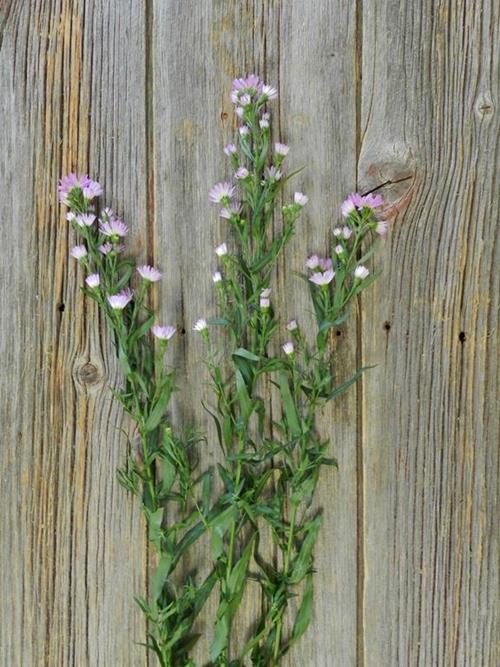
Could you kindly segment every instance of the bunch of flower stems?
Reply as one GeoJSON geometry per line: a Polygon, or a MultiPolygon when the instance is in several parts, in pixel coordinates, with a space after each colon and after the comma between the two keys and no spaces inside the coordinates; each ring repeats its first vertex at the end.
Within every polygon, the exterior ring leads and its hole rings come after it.
{"type": "Polygon", "coordinates": [[[71,250],[87,273],[83,291],[100,305],[110,329],[124,377],[124,388],[113,392],[136,426],[125,468],[117,472],[121,485],[140,498],[151,541],[159,555],[150,600],[137,600],[148,621],[148,647],[155,652],[162,667],[194,666],[191,649],[198,638],[192,628],[213,588],[217,585],[219,600],[209,651],[210,666],[231,667],[278,665],[287,651],[305,632],[311,619],[313,596],[313,551],[321,523],[321,513],[310,509],[321,466],[337,464],[327,453],[328,443],[317,431],[316,416],[319,410],[354,383],[365,369],[358,369],[350,379],[338,378],[329,333],[347,318],[350,304],[374,278],[365,264],[389,224],[376,218],[376,210],[383,204],[381,196],[352,194],[342,203],[343,224],[334,228],[328,257],[310,256],[305,263],[307,281],[315,315],[316,335],[292,320],[285,325],[289,338],[274,355],[273,341],[279,327],[272,303],[272,279],[277,259],[292,238],[308,196],[296,191],[292,202],[280,206],[283,187],[294,174],[284,171],[289,146],[271,140],[269,102],[277,98],[277,91],[252,75],[234,81],[231,96],[239,118],[238,145],[230,143],[224,149],[234,176],[214,186],[208,195],[231,230],[230,239],[215,248],[221,264],[213,276],[219,311],[217,318],[198,320],[193,327],[207,343],[206,363],[213,388],[214,404],[204,406],[213,421],[222,455],[218,468],[221,492],[213,498],[211,471],[197,472],[192,451],[202,438],[190,429],[174,429],[166,412],[174,389],[174,370],[166,366],[166,355],[175,327],[154,325],[155,314],[147,302],[150,287],[162,274],[151,266],[139,266],[122,256],[128,227],[107,208],[98,211],[94,200],[103,193],[100,185],[86,176],[70,175],[60,182],[60,200],[69,207],[68,220],[84,242],[71,250]],[[250,580],[262,590],[263,608],[242,644],[234,641],[234,621],[250,580]],[[176,570],[191,546],[208,531],[214,565],[200,584],[195,575],[182,577],[176,570]],[[279,556],[262,553],[260,536],[271,533],[279,556]],[[270,416],[270,388],[281,406],[279,419],[270,416]],[[299,599],[292,619],[289,599],[299,599]]]}
{"type": "Polygon", "coordinates": [[[234,178],[214,185],[208,197],[221,207],[219,215],[229,223],[233,239],[215,248],[223,266],[213,276],[219,303],[219,316],[207,323],[224,328],[224,343],[218,350],[205,320],[198,321],[194,328],[202,333],[208,345],[208,366],[216,399],[215,405],[207,409],[213,418],[225,461],[218,467],[225,491],[218,502],[218,516],[211,521],[212,548],[220,599],[210,654],[211,664],[235,667],[251,662],[254,666],[277,665],[293,643],[305,632],[311,616],[313,587],[313,549],[321,523],[321,515],[308,512],[322,465],[337,465],[326,453],[328,444],[316,430],[316,414],[323,406],[354,383],[364,369],[359,369],[350,379],[339,382],[335,372],[334,359],[328,348],[329,331],[345,320],[350,302],[374,279],[364,264],[375,247],[373,241],[387,230],[387,222],[377,220],[373,211],[383,203],[379,196],[351,194],[342,206],[344,225],[333,230],[331,253],[325,259],[314,255],[307,259],[308,281],[318,329],[312,345],[294,320],[286,325],[291,339],[282,345],[282,355],[272,356],[270,342],[278,327],[271,299],[271,282],[277,258],[293,236],[299,215],[309,198],[296,191],[292,202],[281,207],[282,230],[272,236],[271,223],[277,212],[283,186],[294,174],[286,175],[285,168],[288,145],[270,140],[270,114],[266,106],[278,93],[253,75],[233,82],[231,97],[240,121],[238,147],[231,143],[225,147],[234,178]],[[232,624],[250,578],[260,583],[265,607],[244,647],[232,645],[232,624]],[[278,560],[269,562],[259,550],[259,534],[267,523],[280,553],[278,560]],[[281,403],[281,420],[273,421],[261,391],[270,385],[275,387],[281,403]],[[289,633],[284,634],[284,622],[290,598],[298,596],[301,600],[289,633]]]}
{"type": "Polygon", "coordinates": [[[112,391],[135,426],[135,432],[129,440],[129,454],[124,468],[118,471],[118,479],[122,486],[140,498],[150,541],[158,555],[158,565],[152,580],[150,600],[136,599],[148,621],[147,646],[155,652],[162,667],[190,665],[189,650],[197,638],[192,632],[193,624],[216,581],[214,571],[198,586],[193,575],[175,580],[174,572],[192,544],[206,528],[198,519],[208,500],[208,475],[196,478],[191,451],[200,440],[195,432],[186,430],[178,432],[172,426],[166,412],[172,393],[175,389],[174,372],[166,363],[168,348],[176,327],[154,324],[155,314],[147,304],[148,293],[152,285],[161,279],[161,272],[148,265],[136,267],[133,260],[123,258],[124,243],[129,228],[107,207],[99,213],[93,203],[102,193],[102,187],[87,176],[71,174],[60,181],[59,199],[69,207],[67,218],[82,242],[70,251],[86,272],[84,293],[97,303],[109,327],[124,378],[124,388],[112,391]],[[201,499],[195,495],[201,486],[201,499]]]}

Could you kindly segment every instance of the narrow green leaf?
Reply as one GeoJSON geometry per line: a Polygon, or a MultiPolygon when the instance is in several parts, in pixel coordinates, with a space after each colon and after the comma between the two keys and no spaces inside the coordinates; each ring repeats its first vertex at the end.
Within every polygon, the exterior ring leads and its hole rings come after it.
{"type": "Polygon", "coordinates": [[[298,555],[294,562],[292,573],[290,579],[291,583],[297,583],[301,581],[311,568],[312,562],[312,552],[317,539],[322,521],[321,515],[319,515],[310,522],[309,523],[306,536],[303,541],[298,555]]]}
{"type": "Polygon", "coordinates": [[[279,374],[279,386],[286,418],[289,429],[294,437],[298,437],[301,433],[301,427],[295,404],[292,397],[289,384],[288,377],[285,371],[281,371],[279,374]]]}
{"type": "Polygon", "coordinates": [[[152,584],[152,596],[154,601],[158,600],[162,592],[164,585],[168,578],[170,571],[170,567],[172,560],[172,553],[163,552],[160,559],[157,567],[154,573],[152,584]]]}
{"type": "Polygon", "coordinates": [[[161,393],[149,415],[146,421],[145,426],[146,431],[151,432],[158,426],[164,414],[172,393],[172,389],[170,381],[164,385],[161,393]]]}
{"type": "Polygon", "coordinates": [[[310,573],[307,577],[302,599],[295,621],[292,633],[292,642],[295,642],[304,634],[308,627],[310,622],[312,610],[313,594],[313,575],[310,573]]]}
{"type": "Polygon", "coordinates": [[[376,367],[372,365],[373,366],[366,366],[358,369],[352,377],[334,389],[325,397],[327,401],[329,401],[338,396],[344,393],[349,387],[355,383],[366,370],[376,367]]]}

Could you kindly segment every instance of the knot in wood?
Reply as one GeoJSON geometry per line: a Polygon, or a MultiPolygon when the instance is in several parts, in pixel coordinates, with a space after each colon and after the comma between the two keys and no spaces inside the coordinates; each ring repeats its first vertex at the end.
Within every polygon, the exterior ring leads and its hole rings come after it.
{"type": "Polygon", "coordinates": [[[77,372],[80,382],[87,385],[94,384],[100,380],[101,375],[98,368],[91,362],[87,362],[79,368],[77,372]]]}

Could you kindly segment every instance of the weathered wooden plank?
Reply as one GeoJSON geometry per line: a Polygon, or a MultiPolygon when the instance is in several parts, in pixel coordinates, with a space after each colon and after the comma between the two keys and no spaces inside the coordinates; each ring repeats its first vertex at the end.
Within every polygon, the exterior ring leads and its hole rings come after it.
{"type": "Polygon", "coordinates": [[[1,665],[121,665],[143,663],[144,650],[133,646],[132,639],[143,640],[143,622],[131,594],[144,592],[147,553],[141,516],[115,480],[115,469],[125,453],[126,441],[117,428],[127,426],[106,385],[120,381],[112,350],[94,309],[78,292],[82,275],[67,254],[73,240],[56,199],[56,178],[73,168],[95,172],[113,195],[113,204],[133,222],[135,251],[146,237],[144,8],[140,2],[12,2],[5,18],[0,56],[3,115],[0,158],[4,187],[2,198],[2,271],[9,288],[2,293],[2,357],[8,371],[2,374],[3,464],[1,498],[5,519],[2,535],[2,618],[1,665]]]}
{"type": "Polygon", "coordinates": [[[493,2],[447,3],[382,2],[363,4],[362,60],[363,64],[360,182],[368,189],[409,176],[409,180],[382,188],[398,213],[394,230],[376,264],[385,270],[375,289],[363,298],[363,361],[380,365],[365,378],[363,398],[364,530],[365,581],[364,606],[365,665],[385,665],[463,665],[478,667],[499,665],[498,644],[498,416],[494,410],[498,371],[495,341],[498,323],[497,232],[498,210],[498,115],[492,100],[498,99],[498,4],[493,2]]]}
{"type": "MultiPolygon", "coordinates": [[[[210,185],[228,174],[221,148],[232,136],[235,126],[228,95],[231,78],[255,70],[280,86],[281,103],[274,105],[274,133],[292,144],[291,168],[309,164],[310,170],[295,183],[311,195],[311,206],[286,260],[281,265],[274,287],[283,311],[282,337],[287,314],[303,318],[310,308],[303,285],[292,273],[301,269],[308,252],[326,250],[332,206],[337,210],[343,193],[355,183],[355,89],[351,84],[354,77],[355,41],[355,15],[339,2],[320,2],[313,11],[305,11],[301,3],[254,2],[242,3],[155,3],[153,12],[154,168],[155,255],[169,277],[162,286],[161,305],[166,318],[188,332],[182,347],[177,346],[176,365],[186,369],[186,386],[174,409],[178,420],[207,425],[207,419],[201,407],[201,398],[208,395],[201,383],[203,346],[189,331],[197,317],[215,312],[210,274],[217,267],[213,247],[227,238],[227,228],[206,202],[210,185]]],[[[329,412],[324,421],[325,433],[332,433],[331,420],[336,424],[333,448],[340,460],[341,474],[324,472],[320,502],[325,508],[325,529],[318,555],[317,600],[314,629],[291,656],[288,664],[353,665],[356,659],[356,503],[356,412],[354,391],[335,412],[329,412]]],[[[356,321],[343,334],[350,342],[341,343],[340,376],[355,368],[356,321]]],[[[257,591],[249,595],[234,634],[242,636],[254,620],[259,605],[257,591]]],[[[212,431],[201,465],[212,465],[217,457],[212,431]]],[[[206,645],[200,644],[200,652],[206,656],[206,645]]]]}

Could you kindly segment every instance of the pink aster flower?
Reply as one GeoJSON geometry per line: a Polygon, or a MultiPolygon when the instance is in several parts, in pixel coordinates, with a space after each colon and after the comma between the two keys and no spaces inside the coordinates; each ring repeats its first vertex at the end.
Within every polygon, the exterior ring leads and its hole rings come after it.
{"type": "Polygon", "coordinates": [[[245,111],[243,107],[239,106],[238,106],[235,111],[237,115],[240,119],[243,119],[245,111]]]}
{"type": "Polygon", "coordinates": [[[88,226],[88,227],[92,226],[96,219],[96,216],[92,214],[81,214],[76,216],[75,221],[78,225],[78,226],[83,227],[88,226]]]}
{"type": "Polygon", "coordinates": [[[286,327],[288,331],[293,331],[297,330],[298,326],[296,321],[294,318],[287,323],[286,327]]]}
{"type": "MultiPolygon", "coordinates": [[[[60,179],[58,186],[58,194],[60,202],[69,205],[69,197],[74,190],[81,190],[82,192],[86,188],[90,188],[99,189],[100,185],[90,179],[88,175],[84,174],[77,175],[76,173],[71,173],[60,179]]],[[[100,193],[101,195],[102,188],[100,193]]]]}
{"type": "Polygon", "coordinates": [[[319,257],[315,254],[311,256],[306,260],[306,267],[312,270],[316,269],[320,264],[319,257]]]}
{"type": "Polygon", "coordinates": [[[265,172],[267,177],[270,181],[276,182],[280,180],[282,177],[282,173],[277,167],[273,166],[266,168],[265,172]]]}
{"type": "Polygon", "coordinates": [[[259,125],[261,129],[268,129],[270,125],[269,120],[261,118],[259,121],[259,125]]]}
{"type": "Polygon", "coordinates": [[[88,255],[87,249],[86,249],[85,245],[77,245],[72,248],[71,253],[70,253],[72,257],[78,260],[80,260],[84,258],[88,255]]]}
{"type": "Polygon", "coordinates": [[[205,319],[203,318],[199,318],[201,319],[198,319],[193,327],[193,330],[198,332],[202,332],[207,329],[207,323],[205,319]]]}
{"type": "Polygon", "coordinates": [[[243,93],[245,94],[240,95],[239,100],[240,105],[244,107],[250,105],[251,103],[251,98],[250,94],[247,93],[243,93]]]}
{"type": "Polygon", "coordinates": [[[236,153],[237,152],[237,148],[236,147],[233,143],[229,143],[229,144],[225,146],[223,150],[226,155],[229,156],[236,153]]]}
{"type": "Polygon", "coordinates": [[[108,254],[114,250],[114,247],[112,243],[108,242],[106,242],[98,247],[99,252],[104,255],[108,254]]]}
{"type": "Polygon", "coordinates": [[[220,257],[227,255],[228,251],[227,246],[225,242],[223,242],[223,243],[216,247],[215,250],[216,255],[220,257]]]}
{"type": "Polygon", "coordinates": [[[304,207],[307,203],[309,199],[306,195],[300,192],[295,192],[294,195],[294,202],[301,207],[304,207]]]}
{"type": "Polygon", "coordinates": [[[319,286],[325,286],[329,284],[333,279],[335,275],[334,271],[330,269],[324,272],[320,272],[312,274],[309,279],[311,282],[319,286]]]}
{"type": "Polygon", "coordinates": [[[245,125],[239,127],[239,131],[240,137],[244,138],[245,137],[249,135],[250,131],[249,127],[245,125]]]}
{"type": "Polygon", "coordinates": [[[73,211],[69,211],[66,215],[66,220],[69,222],[71,222],[75,221],[77,216],[76,215],[73,211]]]}
{"type": "Polygon", "coordinates": [[[236,171],[235,176],[235,178],[239,180],[243,180],[249,177],[249,171],[245,167],[241,167],[236,171]]]}
{"type": "Polygon", "coordinates": [[[338,238],[342,236],[342,229],[337,227],[338,228],[334,228],[333,233],[333,235],[337,238],[338,238]]]}
{"type": "Polygon", "coordinates": [[[274,146],[276,154],[281,155],[279,156],[285,157],[288,155],[289,151],[290,150],[288,145],[282,143],[276,142],[274,146]]]}
{"type": "Polygon", "coordinates": [[[381,220],[377,222],[377,225],[375,229],[375,232],[381,236],[385,236],[389,230],[390,222],[385,220],[381,220]]]}
{"type": "Polygon", "coordinates": [[[163,274],[157,269],[149,265],[145,265],[137,267],[138,274],[139,273],[143,279],[149,282],[156,282],[160,280],[163,274]]]}
{"type": "Polygon", "coordinates": [[[358,279],[363,280],[368,276],[370,272],[369,271],[365,266],[361,265],[360,265],[358,266],[357,266],[354,272],[354,276],[358,279]]]}
{"type": "Polygon", "coordinates": [[[99,222],[99,231],[106,236],[111,237],[126,237],[128,234],[128,229],[127,225],[117,218],[111,218],[106,222],[99,222]]]}
{"type": "Polygon", "coordinates": [[[237,202],[233,202],[228,206],[221,209],[219,213],[220,217],[226,219],[231,220],[231,218],[236,217],[240,215],[242,209],[241,205],[237,202]]]}
{"type": "Polygon", "coordinates": [[[383,198],[379,195],[374,195],[370,193],[366,195],[362,195],[359,193],[351,193],[341,205],[341,211],[343,216],[347,218],[353,211],[362,209],[366,207],[372,208],[372,209],[380,207],[383,203],[383,198]]]}
{"type": "Polygon", "coordinates": [[[254,95],[258,89],[262,84],[259,77],[255,74],[251,74],[246,78],[240,78],[233,80],[232,85],[232,90],[231,92],[236,94],[238,99],[240,95],[247,93],[254,95]]]}
{"type": "Polygon", "coordinates": [[[270,85],[264,84],[261,89],[261,95],[266,97],[266,99],[270,100],[274,100],[278,97],[278,93],[276,89],[270,85]]]}
{"type": "Polygon", "coordinates": [[[93,199],[102,195],[103,191],[102,186],[97,182],[89,179],[88,183],[82,188],[83,194],[85,198],[89,201],[93,199]]]}
{"type": "Polygon", "coordinates": [[[270,299],[267,297],[265,297],[261,296],[259,302],[260,307],[262,310],[266,310],[269,309],[270,305],[270,299]]]}
{"type": "Polygon", "coordinates": [[[347,240],[351,237],[352,233],[352,231],[346,224],[342,229],[342,234],[343,238],[347,240]]]}
{"type": "Polygon", "coordinates": [[[319,265],[320,269],[324,272],[329,270],[333,268],[333,263],[331,258],[320,258],[319,261],[319,265]]]}
{"type": "Polygon", "coordinates": [[[335,248],[335,253],[340,256],[340,255],[344,253],[344,249],[342,245],[337,245],[335,248]]]}
{"type": "Polygon", "coordinates": [[[151,329],[151,331],[156,338],[163,341],[167,341],[171,339],[175,335],[176,331],[176,327],[171,325],[163,326],[158,325],[154,325],[151,329]]]}
{"type": "Polygon", "coordinates": [[[294,346],[292,342],[288,341],[282,345],[282,348],[286,355],[289,356],[293,354],[294,352],[294,346]]]}
{"type": "Polygon", "coordinates": [[[234,186],[228,182],[218,182],[209,192],[209,198],[212,202],[217,203],[226,203],[234,197],[236,191],[234,186]]]}
{"type": "Polygon", "coordinates": [[[94,274],[89,274],[85,280],[86,285],[91,289],[94,289],[100,286],[100,277],[98,273],[92,273],[94,274]]]}
{"type": "Polygon", "coordinates": [[[215,284],[222,282],[222,276],[220,272],[218,271],[217,271],[213,274],[212,279],[215,284]]]}
{"type": "Polygon", "coordinates": [[[112,309],[117,310],[123,310],[130,302],[133,298],[133,293],[131,289],[127,288],[115,295],[108,295],[107,300],[112,309]]]}

